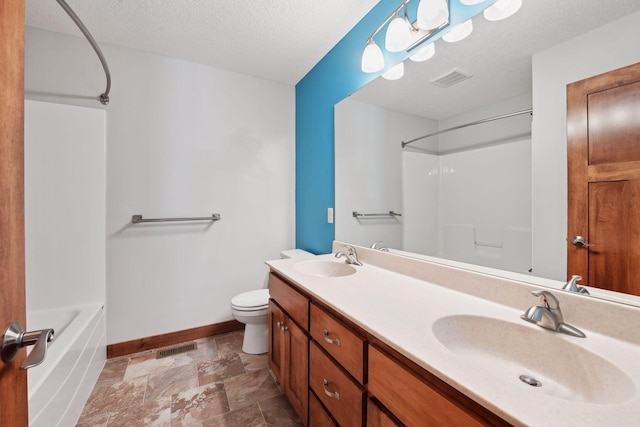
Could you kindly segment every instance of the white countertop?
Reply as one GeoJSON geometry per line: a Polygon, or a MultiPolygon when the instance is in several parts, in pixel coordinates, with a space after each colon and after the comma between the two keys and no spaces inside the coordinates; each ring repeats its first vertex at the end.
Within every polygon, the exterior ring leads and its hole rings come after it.
{"type": "MultiPolygon", "coordinates": [[[[611,337],[577,322],[584,316],[571,317],[565,312],[565,321],[581,329],[588,337],[578,338],[546,330],[520,319],[520,315],[538,300],[528,293],[534,288],[523,283],[506,281],[468,272],[449,267],[445,275],[451,282],[478,281],[478,289],[494,279],[497,287],[487,299],[367,263],[367,251],[362,251],[364,264],[354,274],[341,277],[316,277],[296,271],[295,264],[310,260],[290,259],[267,261],[270,267],[299,286],[315,298],[325,303],[408,358],[514,425],[558,425],[567,426],[638,425],[640,418],[640,348],[634,334],[630,340],[624,333],[611,337]],[[515,367],[499,357],[492,361],[481,354],[475,357],[450,350],[437,337],[432,328],[437,319],[454,315],[469,315],[508,321],[530,330],[545,343],[548,336],[550,345],[572,343],[587,349],[595,359],[557,361],[568,366],[562,373],[576,376],[577,383],[587,387],[597,373],[595,367],[584,364],[603,359],[626,373],[630,381],[622,381],[623,385],[604,384],[611,389],[596,391],[602,396],[610,392],[609,403],[591,403],[589,394],[581,396],[560,391],[550,396],[548,389],[529,386],[519,380],[516,373],[522,367],[515,367]],[[508,304],[500,303],[511,294],[523,296],[508,304]]],[[[576,305],[603,304],[597,300],[571,295],[562,295],[561,304],[576,305]]],[[[530,341],[505,340],[504,345],[511,352],[526,352],[530,341]]],[[[426,261],[411,260],[412,275],[414,270],[440,268],[426,261]]],[[[371,254],[372,260],[377,257],[397,257],[397,262],[404,265],[408,262],[395,255],[371,254]]],[[[628,318],[630,307],[621,307],[624,312],[612,315],[615,322],[617,316],[628,318]]],[[[319,256],[314,259],[340,262],[330,254],[319,256]]],[[[597,306],[594,313],[616,308],[597,306]]],[[[628,327],[638,329],[640,325],[632,322],[628,327]]],[[[394,258],[386,258],[384,262],[395,262],[394,258]]],[[[633,321],[640,318],[632,311],[633,321]]],[[[566,358],[576,357],[567,353],[566,358]]]]}

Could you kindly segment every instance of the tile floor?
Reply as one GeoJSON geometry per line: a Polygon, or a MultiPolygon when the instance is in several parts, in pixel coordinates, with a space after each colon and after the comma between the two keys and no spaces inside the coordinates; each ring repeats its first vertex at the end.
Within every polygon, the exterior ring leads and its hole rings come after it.
{"type": "Polygon", "coordinates": [[[242,331],[197,340],[198,348],[192,351],[156,360],[156,349],[108,360],[78,422],[77,427],[117,427],[162,426],[217,427],[221,426],[240,427],[298,427],[302,424],[268,370],[267,355],[250,355],[242,353],[242,331]]]}

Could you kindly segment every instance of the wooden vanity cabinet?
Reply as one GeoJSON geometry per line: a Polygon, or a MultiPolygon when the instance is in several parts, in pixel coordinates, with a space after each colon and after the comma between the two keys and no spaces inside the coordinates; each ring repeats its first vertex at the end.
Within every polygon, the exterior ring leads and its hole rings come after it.
{"type": "MultiPolygon", "coordinates": [[[[447,426],[463,426],[467,427],[484,426],[508,426],[509,424],[489,411],[443,382],[435,379],[431,383],[423,376],[411,371],[408,366],[382,351],[375,346],[369,346],[369,381],[367,387],[369,392],[399,420],[406,426],[422,426],[426,427],[447,426]]],[[[378,424],[369,424],[372,427],[378,424]]]]}
{"type": "Polygon", "coordinates": [[[361,329],[329,307],[298,290],[272,272],[269,281],[270,294],[269,317],[269,366],[283,388],[291,404],[305,425],[313,427],[328,427],[335,426],[350,427],[439,426],[508,426],[509,424],[490,411],[417,365],[372,335],[361,329]]]}
{"type": "Polygon", "coordinates": [[[396,423],[393,418],[389,415],[374,402],[370,398],[367,403],[367,427],[400,427],[400,424],[396,423]]]}
{"type": "Polygon", "coordinates": [[[308,300],[272,273],[269,280],[270,295],[272,298],[269,303],[268,322],[269,327],[268,350],[269,366],[278,380],[293,408],[303,422],[307,425],[308,413],[308,367],[309,339],[307,334],[308,326],[308,300]],[[307,325],[307,327],[301,326],[300,323],[307,325]],[[303,307],[306,306],[306,315],[303,307]]]}

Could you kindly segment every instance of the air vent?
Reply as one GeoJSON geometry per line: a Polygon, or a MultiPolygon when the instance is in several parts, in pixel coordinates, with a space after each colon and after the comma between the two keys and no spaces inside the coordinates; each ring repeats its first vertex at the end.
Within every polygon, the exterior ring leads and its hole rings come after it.
{"type": "Polygon", "coordinates": [[[196,341],[191,343],[156,351],[156,359],[159,359],[183,353],[197,349],[197,345],[196,341]]]}
{"type": "Polygon", "coordinates": [[[430,83],[443,88],[447,88],[459,83],[473,76],[472,75],[461,71],[457,69],[455,69],[439,77],[430,81],[430,83]]]}

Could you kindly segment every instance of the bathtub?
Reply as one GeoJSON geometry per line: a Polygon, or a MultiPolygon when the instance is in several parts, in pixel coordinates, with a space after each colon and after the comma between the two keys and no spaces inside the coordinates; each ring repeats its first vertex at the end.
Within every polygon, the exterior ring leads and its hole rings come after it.
{"type": "Polygon", "coordinates": [[[27,330],[35,330],[54,327],[55,333],[54,339],[49,345],[45,361],[40,365],[28,370],[29,426],[36,427],[71,426],[75,425],[106,361],[106,333],[104,304],[90,304],[92,305],[77,306],[34,311],[27,311],[27,330]]]}

